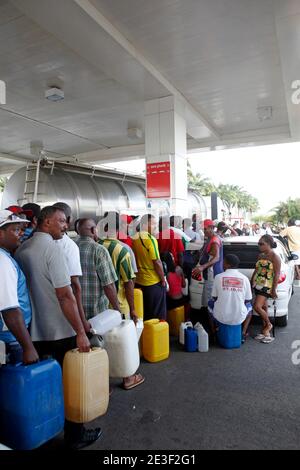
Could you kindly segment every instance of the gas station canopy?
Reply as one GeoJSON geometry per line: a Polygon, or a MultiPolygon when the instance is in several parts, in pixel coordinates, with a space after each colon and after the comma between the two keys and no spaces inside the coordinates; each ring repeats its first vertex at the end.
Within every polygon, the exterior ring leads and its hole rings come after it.
{"type": "Polygon", "coordinates": [[[171,96],[180,102],[185,115],[188,152],[300,140],[300,59],[300,2],[296,0],[40,0],[0,0],[0,78],[6,85],[6,104],[0,105],[0,174],[5,174],[44,152],[53,159],[94,163],[104,163],[132,158],[143,158],[145,154],[145,102],[171,96]]]}

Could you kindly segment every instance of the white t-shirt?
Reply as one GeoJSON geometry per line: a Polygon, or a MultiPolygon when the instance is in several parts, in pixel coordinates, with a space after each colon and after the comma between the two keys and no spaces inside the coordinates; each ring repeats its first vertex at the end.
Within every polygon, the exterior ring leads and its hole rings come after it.
{"type": "Polygon", "coordinates": [[[247,315],[247,308],[244,302],[253,298],[249,279],[236,269],[228,269],[224,272],[215,276],[212,292],[212,297],[217,297],[217,300],[214,305],[213,315],[219,322],[229,325],[234,325],[241,324],[245,319],[247,315]]]}
{"type": "Polygon", "coordinates": [[[55,241],[58,243],[62,249],[65,255],[65,258],[69,272],[70,277],[73,276],[82,276],[82,272],[80,260],[80,254],[79,249],[76,243],[66,234],[64,234],[63,238],[55,241]]]}
{"type": "Polygon", "coordinates": [[[18,294],[17,292],[18,278],[18,274],[16,269],[14,265],[11,261],[8,256],[0,251],[0,268],[1,272],[0,293],[0,312],[8,309],[19,308],[18,294]]]}
{"type": "Polygon", "coordinates": [[[180,235],[186,242],[190,242],[191,240],[191,238],[182,230],[178,228],[174,227],[170,227],[170,229],[174,231],[176,233],[180,235]]]}

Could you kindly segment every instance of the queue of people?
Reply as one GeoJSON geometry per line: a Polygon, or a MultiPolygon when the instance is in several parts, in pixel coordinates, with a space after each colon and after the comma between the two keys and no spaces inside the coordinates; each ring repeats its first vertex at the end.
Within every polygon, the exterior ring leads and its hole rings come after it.
{"type": "MultiPolygon", "coordinates": [[[[98,224],[91,218],[78,219],[75,224],[78,237],[73,241],[68,234],[72,221],[71,208],[62,201],[42,209],[36,204],[26,204],[23,208],[12,206],[0,212],[0,269],[3,274],[0,289],[0,339],[6,343],[7,352],[16,351],[15,344],[19,346],[24,364],[31,364],[46,356],[52,356],[62,366],[66,351],[77,347],[80,352],[88,352],[92,342],[90,319],[110,307],[121,312],[124,318],[131,319],[136,323],[138,319],[134,303],[134,287],[140,288],[143,293],[145,321],[152,318],[167,319],[167,310],[189,303],[188,295],[182,293],[190,276],[204,276],[204,287],[202,305],[207,312],[212,337],[218,322],[243,324],[243,338],[246,338],[252,311],[252,287],[255,293],[254,308],[263,320],[262,333],[255,338],[269,344],[273,339],[270,334],[272,329],[267,310],[267,298],[276,299],[276,290],[280,269],[280,259],[273,250],[276,244],[270,234],[263,234],[258,243],[260,254],[250,284],[249,280],[238,271],[239,259],[233,255],[228,255],[223,259],[223,238],[228,230],[234,236],[239,236],[236,228],[221,222],[215,227],[213,220],[205,219],[200,228],[195,218],[183,220],[179,217],[162,218],[158,221],[153,214],[145,214],[139,219],[121,216],[116,212],[108,212],[98,224]],[[188,250],[190,241],[194,243],[194,250],[188,250]]],[[[84,425],[65,421],[65,441],[67,446],[73,449],[79,449],[96,441],[102,433],[100,428],[86,429],[84,425]]],[[[300,253],[299,227],[290,225],[281,235],[289,238],[292,252],[300,253]]],[[[137,371],[131,377],[122,377],[124,390],[129,390],[145,382],[145,377],[137,371]]]]}

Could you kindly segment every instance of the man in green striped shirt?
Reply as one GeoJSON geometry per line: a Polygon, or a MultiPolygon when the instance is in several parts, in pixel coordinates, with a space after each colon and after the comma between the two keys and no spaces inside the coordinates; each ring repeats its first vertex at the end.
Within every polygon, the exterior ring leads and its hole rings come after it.
{"type": "MultiPolygon", "coordinates": [[[[120,311],[127,319],[131,318],[136,323],[138,320],[138,316],[136,315],[134,303],[134,284],[135,274],[132,267],[130,254],[128,250],[117,240],[119,228],[119,214],[115,212],[107,212],[105,216],[106,223],[104,227],[104,232],[107,238],[99,240],[99,243],[107,249],[110,255],[118,278],[117,285],[118,298],[120,306],[120,311]]],[[[144,382],[144,378],[140,373],[136,373],[131,376],[123,378],[123,387],[127,390],[131,389],[144,382]]]]}
{"type": "Polygon", "coordinates": [[[119,214],[115,212],[110,212],[104,215],[108,222],[103,229],[106,235],[106,239],[99,240],[99,243],[107,249],[111,257],[118,280],[116,284],[118,294],[118,298],[120,306],[120,311],[127,319],[132,318],[136,324],[138,318],[135,311],[134,302],[134,286],[135,274],[132,265],[129,251],[123,246],[117,238],[119,227],[119,214]]]}

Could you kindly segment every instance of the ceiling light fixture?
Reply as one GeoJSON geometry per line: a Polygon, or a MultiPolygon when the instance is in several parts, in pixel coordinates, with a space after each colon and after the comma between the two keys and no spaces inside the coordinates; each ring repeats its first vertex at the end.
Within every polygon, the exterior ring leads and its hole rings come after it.
{"type": "Polygon", "coordinates": [[[258,107],[257,110],[258,119],[262,122],[263,121],[268,120],[272,118],[272,106],[261,106],[263,107],[258,107]]]}
{"type": "Polygon", "coordinates": [[[64,98],[64,91],[61,89],[57,87],[51,87],[45,91],[45,98],[51,101],[55,101],[54,102],[63,100],[64,98]]]}
{"type": "Polygon", "coordinates": [[[142,130],[138,128],[128,128],[127,131],[128,138],[133,140],[137,139],[141,139],[143,134],[142,130]]]}

